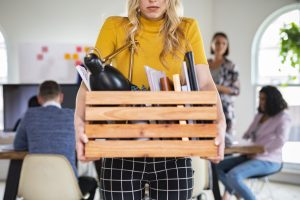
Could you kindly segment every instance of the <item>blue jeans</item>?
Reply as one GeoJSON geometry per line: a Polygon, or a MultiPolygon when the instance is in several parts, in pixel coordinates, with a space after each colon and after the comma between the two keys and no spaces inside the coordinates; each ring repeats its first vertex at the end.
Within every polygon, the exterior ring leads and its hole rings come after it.
{"type": "Polygon", "coordinates": [[[281,168],[281,163],[252,159],[245,156],[241,156],[237,157],[230,157],[226,158],[221,162],[217,166],[217,170],[218,176],[221,181],[224,185],[226,190],[227,191],[232,194],[235,193],[242,197],[246,200],[254,200],[256,199],[254,195],[244,182],[243,180],[253,176],[262,175],[266,175],[277,171],[281,168]]]}

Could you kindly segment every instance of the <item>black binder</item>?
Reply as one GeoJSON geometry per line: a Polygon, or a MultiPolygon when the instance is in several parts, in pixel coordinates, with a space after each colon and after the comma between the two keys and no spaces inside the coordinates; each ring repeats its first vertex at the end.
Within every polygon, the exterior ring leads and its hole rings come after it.
{"type": "Polygon", "coordinates": [[[191,91],[198,91],[200,89],[199,86],[196,74],[196,72],[193,53],[194,52],[190,51],[185,54],[185,60],[187,68],[189,80],[190,82],[191,91]]]}

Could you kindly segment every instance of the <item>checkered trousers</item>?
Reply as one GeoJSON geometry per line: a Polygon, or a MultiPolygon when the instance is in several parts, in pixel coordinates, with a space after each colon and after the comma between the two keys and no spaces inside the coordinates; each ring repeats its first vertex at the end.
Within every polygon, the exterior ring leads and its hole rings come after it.
{"type": "Polygon", "coordinates": [[[149,195],[151,200],[188,200],[192,198],[193,180],[193,172],[190,158],[116,158],[118,159],[110,158],[102,159],[102,166],[100,178],[100,188],[101,194],[104,200],[142,200],[145,196],[145,183],[149,184],[149,195]]]}

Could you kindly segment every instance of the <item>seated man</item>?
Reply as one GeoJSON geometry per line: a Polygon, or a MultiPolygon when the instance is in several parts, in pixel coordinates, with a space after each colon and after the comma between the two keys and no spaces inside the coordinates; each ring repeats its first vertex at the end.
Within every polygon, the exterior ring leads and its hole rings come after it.
{"type": "MultiPolygon", "coordinates": [[[[63,100],[63,95],[59,85],[54,81],[46,81],[41,84],[39,88],[38,101],[43,106],[39,107],[29,108],[22,119],[17,131],[14,143],[14,148],[17,150],[27,150],[31,153],[59,154],[65,156],[69,161],[77,177],[77,170],[75,166],[75,141],[74,118],[74,112],[70,109],[61,108],[61,104],[63,100]]],[[[83,194],[90,193],[90,199],[94,199],[95,190],[97,186],[96,180],[91,178],[84,177],[79,179],[79,184],[83,194]]]]}

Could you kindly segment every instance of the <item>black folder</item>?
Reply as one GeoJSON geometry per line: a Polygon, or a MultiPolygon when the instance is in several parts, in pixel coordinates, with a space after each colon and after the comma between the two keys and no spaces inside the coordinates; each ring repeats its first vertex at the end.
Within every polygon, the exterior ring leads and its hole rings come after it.
{"type": "Polygon", "coordinates": [[[198,91],[200,89],[199,86],[196,74],[196,72],[193,53],[192,51],[188,51],[190,52],[186,52],[185,56],[185,60],[187,68],[188,75],[190,83],[191,91],[198,91]]]}

